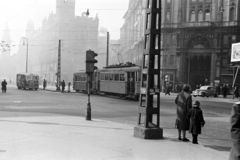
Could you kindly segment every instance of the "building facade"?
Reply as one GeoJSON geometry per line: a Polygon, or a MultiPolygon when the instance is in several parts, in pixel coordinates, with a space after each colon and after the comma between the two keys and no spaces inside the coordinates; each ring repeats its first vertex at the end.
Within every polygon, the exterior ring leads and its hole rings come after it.
{"type": "Polygon", "coordinates": [[[144,27],[146,18],[145,15],[146,4],[146,0],[129,0],[129,2],[128,9],[124,15],[124,23],[120,30],[120,36],[119,45],[121,45],[122,50],[119,59],[122,58],[121,64],[122,63],[131,62],[141,66],[142,62],[142,55],[144,47],[144,27]]]}
{"type": "Polygon", "coordinates": [[[231,86],[233,81],[234,71],[229,65],[231,56],[231,44],[240,41],[240,29],[239,27],[240,13],[239,9],[240,5],[238,0],[161,0],[161,66],[162,84],[171,83],[175,86],[178,84],[186,83],[191,85],[192,89],[196,89],[196,85],[218,85],[227,84],[231,86]]]}
{"type": "Polygon", "coordinates": [[[30,20],[27,24],[26,36],[23,40],[23,45],[26,47],[21,47],[26,50],[22,52],[28,53],[28,72],[32,72],[40,74],[40,80],[46,79],[49,84],[54,84],[56,80],[57,67],[58,61],[58,55],[59,49],[61,54],[61,80],[65,80],[65,82],[72,82],[73,78],[73,73],[85,69],[85,57],[86,51],[90,49],[97,52],[98,46],[98,30],[99,20],[97,14],[95,18],[90,18],[84,13],[80,16],[75,16],[75,0],[56,0],[56,13],[50,13],[49,16],[43,19],[41,28],[37,29],[34,27],[34,23],[30,20]],[[61,44],[59,48],[59,46],[61,40],[61,44]]]}

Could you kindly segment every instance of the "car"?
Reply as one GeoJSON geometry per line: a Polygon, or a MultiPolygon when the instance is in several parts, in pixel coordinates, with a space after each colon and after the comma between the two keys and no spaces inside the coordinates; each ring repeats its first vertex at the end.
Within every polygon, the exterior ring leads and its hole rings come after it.
{"type": "Polygon", "coordinates": [[[192,92],[192,94],[195,98],[196,96],[207,97],[212,96],[217,97],[216,92],[216,88],[213,86],[201,86],[200,89],[197,89],[192,92]]]}

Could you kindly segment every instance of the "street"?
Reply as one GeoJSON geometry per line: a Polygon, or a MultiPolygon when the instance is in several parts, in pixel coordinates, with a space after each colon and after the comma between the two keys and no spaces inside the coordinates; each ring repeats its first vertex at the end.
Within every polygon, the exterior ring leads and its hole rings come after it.
{"type": "MultiPolygon", "coordinates": [[[[18,90],[17,87],[9,85],[6,94],[2,93],[0,95],[0,117],[39,116],[51,115],[55,116],[59,115],[78,116],[85,117],[87,102],[87,95],[80,93],[67,93],[54,92],[43,90],[18,90]]],[[[232,104],[237,100],[218,98],[210,98],[194,97],[192,98],[200,101],[206,123],[199,138],[200,144],[219,150],[225,151],[229,151],[232,143],[230,139],[229,130],[229,117],[232,104]]],[[[91,95],[91,113],[92,119],[100,119],[134,126],[137,124],[138,116],[138,111],[139,101],[127,100],[111,97],[107,97],[96,95],[91,95]]],[[[174,102],[176,95],[172,92],[170,96],[161,94],[161,103],[160,110],[161,114],[160,121],[163,132],[170,132],[177,136],[177,131],[174,127],[176,106],[174,102]]],[[[187,137],[191,140],[191,135],[187,133],[187,137]]]]}

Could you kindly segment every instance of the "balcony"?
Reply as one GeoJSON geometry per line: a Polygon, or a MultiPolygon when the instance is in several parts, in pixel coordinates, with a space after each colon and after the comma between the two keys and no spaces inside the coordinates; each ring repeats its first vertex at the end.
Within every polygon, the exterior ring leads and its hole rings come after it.
{"type": "Polygon", "coordinates": [[[240,21],[233,21],[229,22],[231,21],[215,22],[207,21],[204,21],[200,22],[192,22],[176,23],[163,23],[161,24],[161,28],[180,28],[197,27],[217,27],[224,26],[222,27],[229,26],[236,26],[240,25],[240,21]]]}

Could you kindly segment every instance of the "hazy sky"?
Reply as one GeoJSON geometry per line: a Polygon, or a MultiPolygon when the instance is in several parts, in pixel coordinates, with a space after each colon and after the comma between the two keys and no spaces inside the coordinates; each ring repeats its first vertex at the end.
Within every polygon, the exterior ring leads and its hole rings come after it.
{"type": "MultiPolygon", "coordinates": [[[[57,0],[0,0],[0,39],[2,39],[2,31],[4,30],[6,22],[8,22],[11,33],[12,44],[18,44],[21,36],[25,36],[25,32],[27,24],[27,22],[30,18],[34,21],[35,29],[40,28],[42,23],[42,18],[47,17],[50,12],[56,13],[56,9],[55,5],[57,0]]],[[[101,26],[108,28],[110,35],[111,39],[119,39],[120,35],[120,28],[123,23],[123,16],[127,9],[129,0],[76,0],[75,15],[81,15],[82,12],[86,12],[89,7],[90,17],[95,17],[98,12],[99,22],[101,26]]],[[[17,47],[13,47],[12,53],[15,52],[17,47]]]]}

